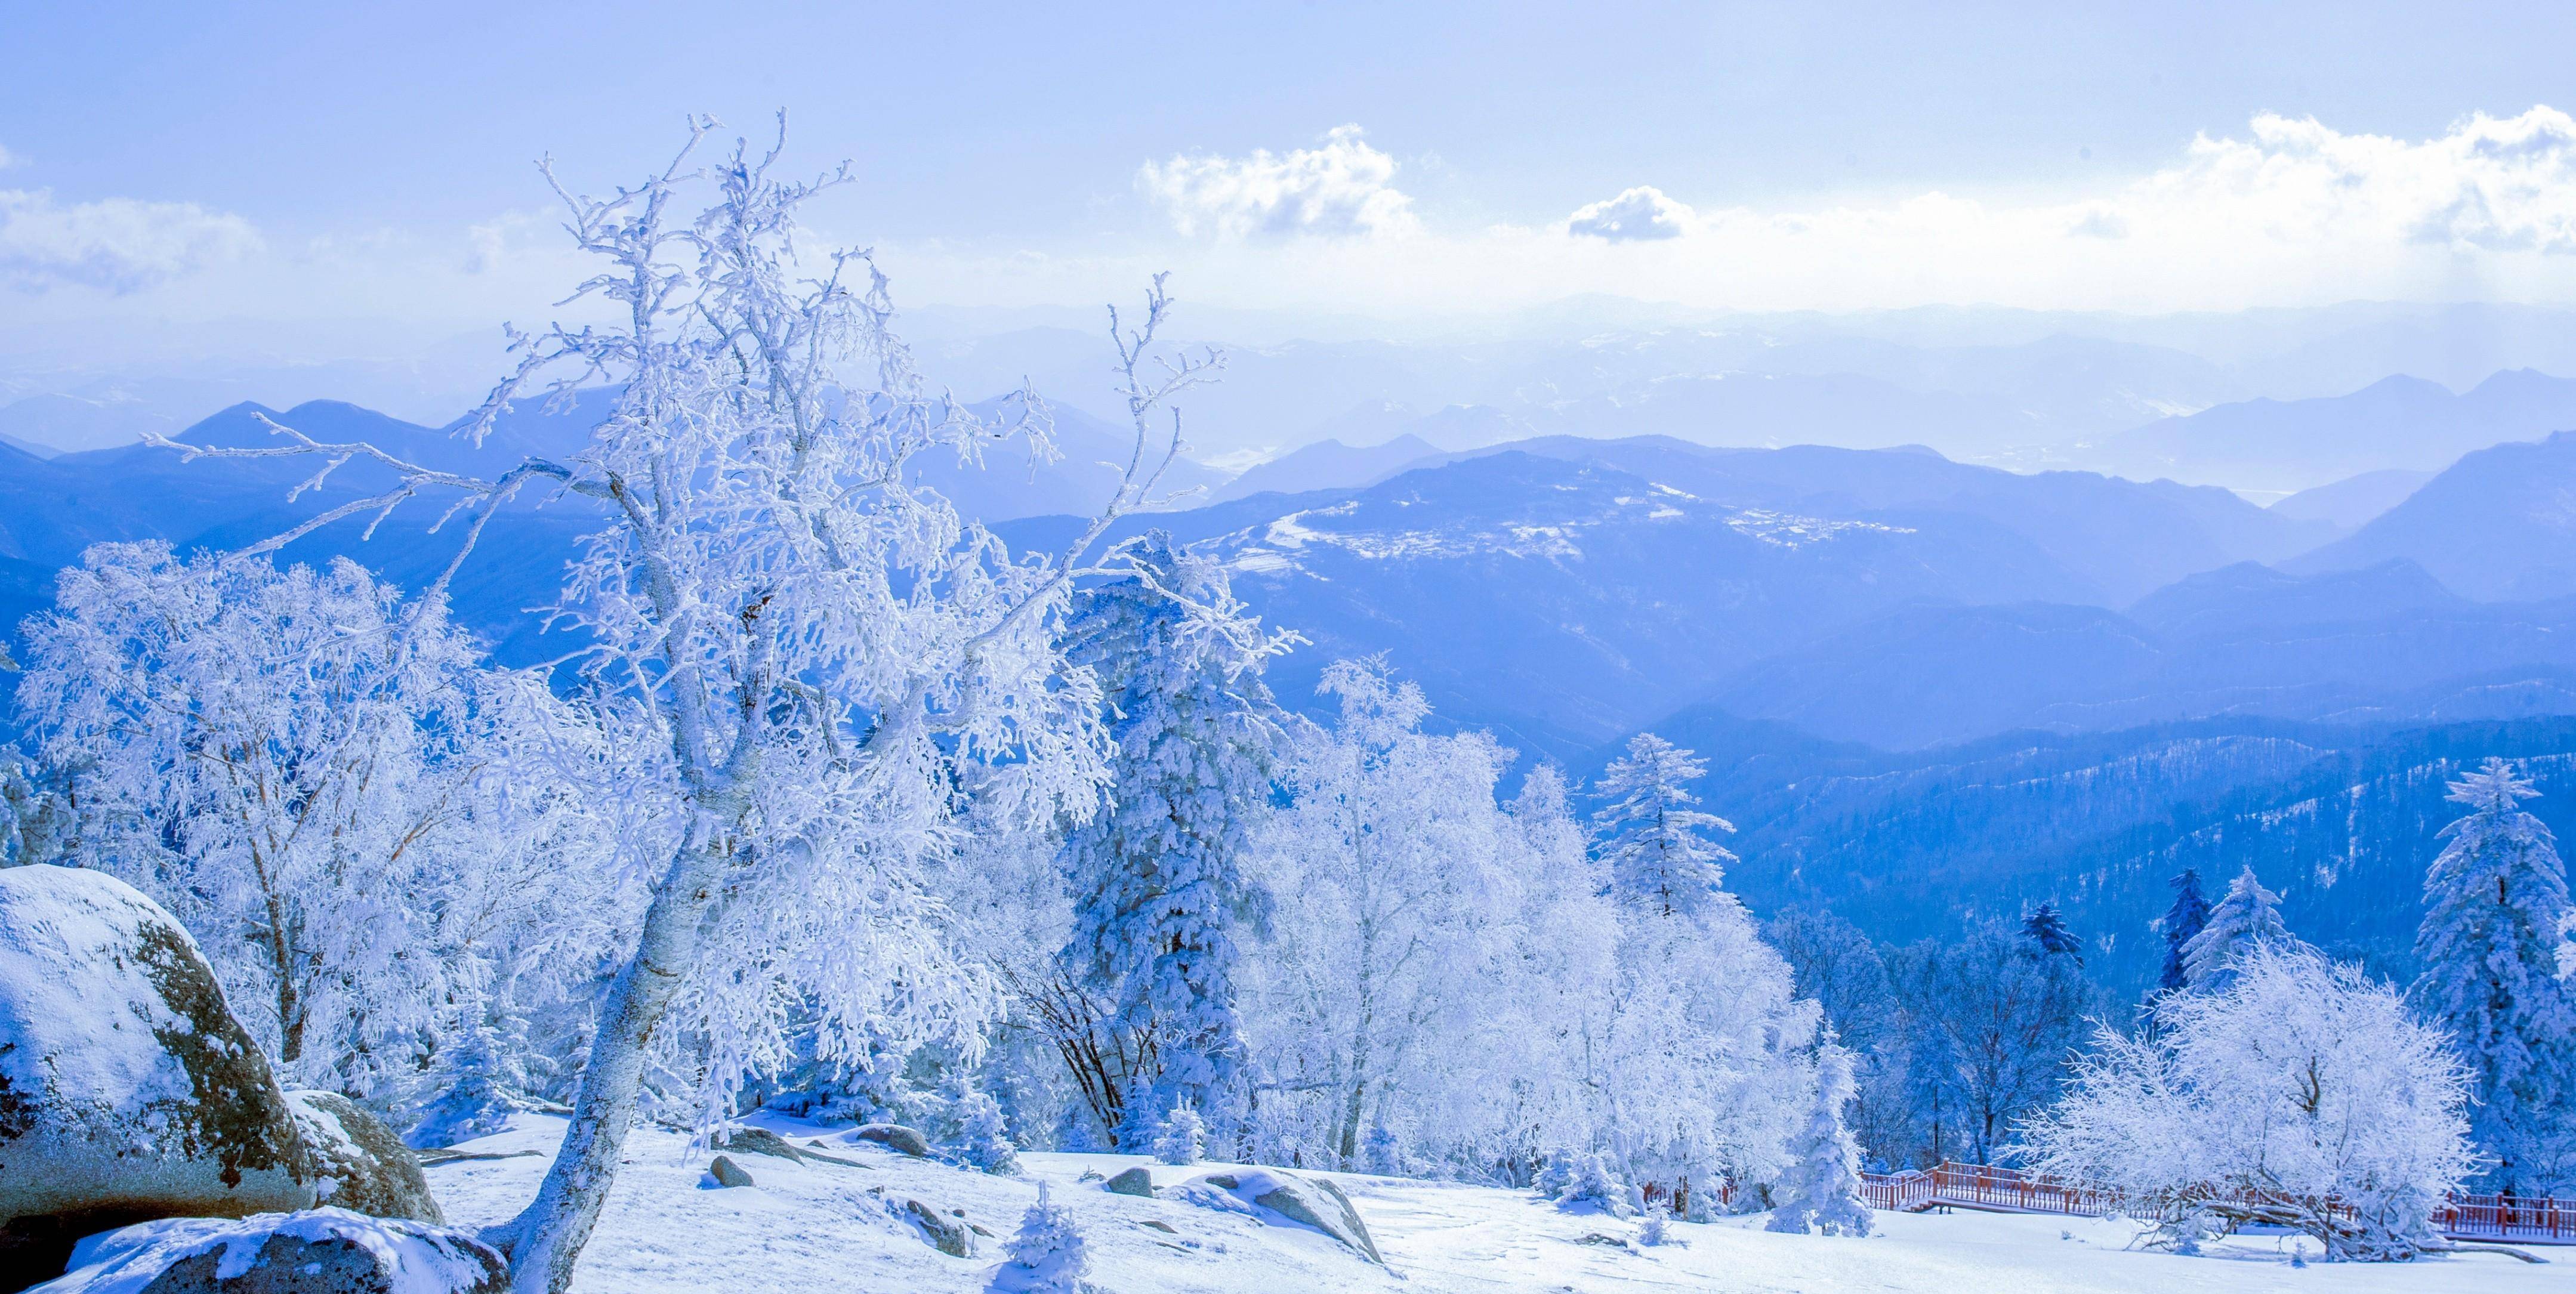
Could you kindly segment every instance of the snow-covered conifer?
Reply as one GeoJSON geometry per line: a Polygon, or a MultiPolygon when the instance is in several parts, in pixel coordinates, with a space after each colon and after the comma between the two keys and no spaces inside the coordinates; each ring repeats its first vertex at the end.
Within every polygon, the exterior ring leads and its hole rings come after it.
{"type": "Polygon", "coordinates": [[[2278,911],[2282,896],[2260,885],[2249,863],[2231,884],[2228,893],[2210,909],[2205,926],[2184,947],[2184,972],[2187,985],[2196,992],[2224,989],[2232,974],[2231,963],[2261,945],[2295,943],[2278,911]]]}
{"type": "Polygon", "coordinates": [[[1173,1107],[1165,1114],[1152,1142],[1152,1153],[1164,1164],[1185,1165],[1199,1162],[1204,1153],[1207,1136],[1205,1124],[1195,1110],[1185,1103],[1173,1107]]]}
{"type": "Polygon", "coordinates": [[[1006,1117],[999,1103],[991,1096],[979,1090],[967,1090],[952,1103],[952,1117],[958,1128],[956,1154],[968,1164],[988,1174],[1011,1175],[1019,1172],[1017,1149],[1008,1135],[1006,1117]]]}
{"type": "Polygon", "coordinates": [[[1102,680],[1116,748],[1110,804],[1068,834],[1062,856],[1076,907],[1065,972],[1097,1008],[1076,1013],[1091,1033],[1061,1048],[1096,1103],[1105,1132],[1122,1144],[1146,1142],[1169,1110],[1186,1104],[1231,1140],[1246,1097],[1237,983],[1238,929],[1251,898],[1241,869],[1247,834],[1268,801],[1281,715],[1260,675],[1265,661],[1289,640],[1267,634],[1233,596],[1222,563],[1187,551],[1157,529],[1120,550],[1131,573],[1078,594],[1066,627],[1069,656],[1102,680]]]}
{"type": "Polygon", "coordinates": [[[1858,1148],[1844,1120],[1844,1109],[1854,1094],[1853,1056],[1828,1030],[1818,1045],[1814,1099],[1805,1125],[1790,1139],[1788,1166],[1773,1189],[1774,1211],[1766,1229],[1781,1232],[1866,1236],[1872,1228],[1871,1210],[1861,1192],[1858,1148]]]}
{"type": "Polygon", "coordinates": [[[1604,1154],[1595,1152],[1575,1152],[1568,1161],[1564,1176],[1553,1197],[1558,1207],[1568,1211],[1590,1211],[1625,1217],[1635,1212],[1629,1185],[1621,1179],[1604,1154]]]}
{"type": "Polygon", "coordinates": [[[2338,1258],[2406,1259],[2439,1242],[2432,1215],[2475,1165],[2464,1112],[2470,1084],[2440,1028],[2415,1018],[2395,988],[2281,941],[2256,941],[2238,956],[2227,984],[2209,991],[2163,994],[2154,999],[2155,1030],[2133,1037],[2103,1025],[2061,1103],[2024,1128],[2024,1159],[2037,1171],[2116,1188],[2140,1214],[2158,1220],[2169,1243],[2183,1244],[2217,1226],[2269,1223],[2307,1232],[2338,1258]]]}
{"type": "Polygon", "coordinates": [[[2175,892],[2175,898],[2159,925],[2166,949],[2157,986],[2166,992],[2186,988],[2189,984],[2185,951],[2188,945],[2206,926],[2210,915],[2210,907],[2202,891],[2200,877],[2196,869],[2186,868],[2184,872],[2172,878],[2168,884],[2175,892]]]}
{"type": "Polygon", "coordinates": [[[1049,1183],[1039,1182],[1039,1198],[1024,1214],[1018,1229],[1005,1244],[1006,1252],[1021,1278],[1018,1288],[1030,1294],[1081,1294],[1091,1288],[1083,1278],[1090,1271],[1090,1259],[1084,1239],[1068,1208],[1052,1201],[1049,1183]]]}
{"type": "Polygon", "coordinates": [[[2497,1161],[2486,1178],[2494,1188],[2528,1194],[2550,1192],[2564,1182],[2572,1153],[2569,1105],[2576,1095],[2576,1004],[2558,970],[2570,906],[2565,871],[2548,828],[2519,805],[2538,793],[2507,761],[2492,758],[2450,784],[2449,798],[2469,810],[2441,831],[2449,842],[2428,870],[2416,952],[2424,969],[2412,997],[2455,1037],[2475,1077],[2471,1124],[2476,1141],[2497,1161]]]}
{"type": "Polygon", "coordinates": [[[2047,956],[2071,955],[2078,966],[2082,964],[2081,943],[2067,927],[2054,902],[2043,902],[2024,919],[2023,932],[2040,953],[2047,956]]]}
{"type": "Polygon", "coordinates": [[[1708,837],[1710,832],[1733,831],[1727,820],[1695,808],[1700,799],[1687,786],[1706,774],[1705,763],[1653,733],[1640,733],[1629,741],[1625,755],[1607,767],[1594,793],[1607,802],[1594,815],[1600,836],[1599,855],[1609,863],[1622,897],[1668,914],[1694,911],[1722,882],[1722,867],[1735,857],[1708,837]]]}

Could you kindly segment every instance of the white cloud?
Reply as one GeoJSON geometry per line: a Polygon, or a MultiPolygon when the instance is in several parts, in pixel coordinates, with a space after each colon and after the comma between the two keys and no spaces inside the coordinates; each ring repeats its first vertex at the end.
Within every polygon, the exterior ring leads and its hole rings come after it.
{"type": "Polygon", "coordinates": [[[208,266],[245,257],[261,247],[257,232],[243,219],[188,203],[162,203],[119,198],[65,205],[43,190],[0,190],[0,284],[36,293],[60,285],[85,286],[121,294],[149,288],[208,266]]]}
{"type": "Polygon", "coordinates": [[[1329,237],[1410,233],[1420,228],[1409,197],[1392,186],[1396,159],[1366,143],[1359,125],[1344,125],[1329,132],[1317,147],[1276,155],[1260,149],[1245,157],[1177,156],[1164,163],[1146,163],[1138,174],[1138,187],[1165,206],[1178,230],[1189,237],[1209,233],[1230,237],[1307,234],[1329,237]]]}
{"type": "Polygon", "coordinates": [[[1613,242],[1678,238],[1696,225],[1696,213],[1688,206],[1670,198],[1652,186],[1641,186],[1628,189],[1611,199],[1586,205],[1572,214],[1567,223],[1568,234],[1593,237],[1613,242]]]}

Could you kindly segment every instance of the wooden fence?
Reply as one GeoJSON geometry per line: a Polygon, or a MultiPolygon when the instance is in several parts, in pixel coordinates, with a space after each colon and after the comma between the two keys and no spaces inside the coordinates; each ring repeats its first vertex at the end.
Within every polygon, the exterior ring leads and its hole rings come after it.
{"type": "MultiPolygon", "coordinates": [[[[1979,1210],[2101,1216],[2118,1208],[2118,1194],[2105,1189],[2051,1179],[2011,1169],[1945,1162],[1929,1170],[1913,1170],[1892,1174],[1863,1173],[1863,1194],[1874,1209],[1915,1213],[1937,1207],[1959,1207],[1979,1210]]],[[[2576,1244],[2576,1199],[2455,1194],[2435,1218],[2444,1234],[2454,1239],[2576,1244]]]]}

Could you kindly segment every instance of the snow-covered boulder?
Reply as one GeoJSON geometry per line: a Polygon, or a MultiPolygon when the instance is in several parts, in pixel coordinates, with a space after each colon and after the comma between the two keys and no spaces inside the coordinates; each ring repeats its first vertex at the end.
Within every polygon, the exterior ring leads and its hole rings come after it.
{"type": "Polygon", "coordinates": [[[0,869],[0,1288],[16,1288],[64,1271],[63,1260],[80,1237],[146,1219],[192,1215],[232,1215],[311,1207],[318,1197],[296,1121],[260,1050],[228,1010],[213,974],[184,928],[141,893],[103,873],[45,865],[0,869]]]}
{"type": "Polygon", "coordinates": [[[913,1158],[929,1158],[933,1151],[923,1134],[907,1125],[876,1123],[860,1126],[851,1135],[857,1139],[873,1143],[913,1158]]]}
{"type": "Polygon", "coordinates": [[[1224,1208],[1230,1200],[1236,1210],[1269,1222],[1272,1216],[1322,1232],[1375,1263],[1384,1263],[1358,1210],[1336,1184],[1325,1178],[1302,1178],[1280,1170],[1256,1168],[1244,1171],[1205,1174],[1183,1183],[1175,1192],[1183,1199],[1224,1208]]]}
{"type": "Polygon", "coordinates": [[[374,1218],[335,1207],[298,1212],[262,1214],[241,1219],[171,1218],[138,1224],[83,1241],[73,1254],[71,1271],[29,1294],[503,1294],[508,1285],[506,1262],[497,1252],[466,1233],[408,1220],[374,1218]]]}
{"type": "Polygon", "coordinates": [[[287,1093],[287,1100],[311,1157],[319,1202],[374,1216],[443,1224],[445,1220],[413,1153],[386,1123],[338,1093],[306,1090],[287,1093]]]}

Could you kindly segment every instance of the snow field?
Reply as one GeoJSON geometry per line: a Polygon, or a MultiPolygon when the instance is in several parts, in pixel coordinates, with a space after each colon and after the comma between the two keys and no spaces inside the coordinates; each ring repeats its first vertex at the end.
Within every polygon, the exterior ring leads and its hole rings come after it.
{"type": "MultiPolygon", "coordinates": [[[[1644,1250],[1584,1241],[1590,1235],[1633,1241],[1636,1222],[1560,1211],[1527,1192],[1348,1174],[1329,1174],[1358,1204],[1390,1266],[1377,1269],[1319,1233],[1174,1201],[1113,1195],[1081,1176],[1145,1165],[1162,1187],[1227,1165],[1166,1166],[1143,1156],[1025,1153],[1020,1177],[998,1177],[907,1158],[813,1125],[762,1120],[801,1148],[814,1138],[857,1167],[734,1154],[758,1185],[729,1191],[701,1185],[710,1153],[688,1150],[685,1135],[651,1127],[633,1134],[606,1213],[579,1266],[575,1294],[766,1294],[982,1294],[1013,1289],[1001,1248],[1044,1179],[1079,1221],[1092,1259],[1090,1282],[1106,1294],[1452,1292],[1826,1294],[1860,1291],[1936,1294],[2165,1294],[2178,1291],[2322,1294],[2576,1293],[2576,1251],[2539,1251],[2554,1261],[2534,1267],[2500,1255],[2462,1255],[2401,1264],[2318,1264],[2312,1244],[2285,1236],[2249,1235],[2210,1245],[2200,1258],[2127,1249],[2138,1227],[2122,1221],[2031,1215],[1876,1215],[1880,1235],[1862,1239],[1765,1233],[1765,1214],[1670,1228],[1678,1244],[1644,1250]],[[913,1197],[989,1231],[970,1260],[940,1255],[897,1212],[913,1197]],[[2304,1251],[2311,1265],[2291,1268],[2290,1253],[2304,1251]]],[[[453,1224],[475,1228],[507,1218],[532,1197],[563,1127],[560,1119],[522,1115],[507,1132],[458,1147],[472,1153],[536,1153],[431,1166],[429,1177],[453,1224]]]]}

